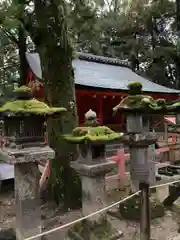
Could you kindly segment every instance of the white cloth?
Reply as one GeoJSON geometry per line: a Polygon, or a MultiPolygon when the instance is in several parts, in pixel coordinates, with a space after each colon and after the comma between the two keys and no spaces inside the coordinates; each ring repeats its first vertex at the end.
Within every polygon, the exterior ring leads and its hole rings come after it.
{"type": "Polygon", "coordinates": [[[26,52],[25,55],[26,53],[26,57],[30,67],[33,73],[40,79],[42,79],[42,75],[41,62],[40,58],[38,53],[30,53],[26,52]]]}

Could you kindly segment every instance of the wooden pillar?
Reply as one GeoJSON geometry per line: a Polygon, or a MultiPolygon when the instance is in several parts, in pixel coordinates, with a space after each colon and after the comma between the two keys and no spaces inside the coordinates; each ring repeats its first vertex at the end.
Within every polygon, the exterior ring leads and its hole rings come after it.
{"type": "Polygon", "coordinates": [[[103,98],[101,96],[98,98],[99,102],[99,107],[98,116],[100,125],[103,125],[103,98]]]}
{"type": "MultiPolygon", "coordinates": [[[[122,130],[123,132],[126,128],[125,123],[125,116],[123,112],[120,117],[120,123],[122,127],[121,131],[122,130]]],[[[121,96],[121,100],[125,97],[121,96]]]]}
{"type": "Polygon", "coordinates": [[[164,125],[165,127],[165,140],[167,146],[168,144],[168,125],[165,121],[164,125]]]}

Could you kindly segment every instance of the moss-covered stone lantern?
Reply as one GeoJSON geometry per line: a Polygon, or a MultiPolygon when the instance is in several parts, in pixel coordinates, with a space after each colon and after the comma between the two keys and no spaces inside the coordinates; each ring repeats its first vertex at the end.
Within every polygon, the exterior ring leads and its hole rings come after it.
{"type": "MultiPolygon", "coordinates": [[[[80,149],[80,153],[77,161],[71,163],[71,167],[73,168],[80,174],[82,183],[82,212],[84,216],[88,215],[106,206],[105,183],[105,174],[112,170],[115,165],[115,162],[106,161],[105,156],[105,144],[111,141],[121,139],[122,134],[113,131],[107,127],[98,125],[96,113],[90,110],[85,114],[85,120],[84,127],[78,127],[74,129],[71,135],[63,136],[66,140],[72,143],[79,144],[80,149]]],[[[80,224],[75,225],[73,229],[69,230],[69,235],[71,239],[118,239],[122,233],[114,230],[111,225],[107,220],[106,216],[106,212],[102,212],[104,213],[97,214],[93,216],[86,221],[80,224]]]]}
{"type": "Polygon", "coordinates": [[[92,172],[93,167],[96,168],[95,164],[100,163],[104,164],[102,165],[104,166],[100,169],[109,171],[111,168],[109,163],[105,161],[105,144],[109,142],[117,140],[121,138],[122,134],[120,133],[115,132],[109,128],[105,126],[100,126],[98,125],[96,113],[91,110],[89,110],[85,115],[85,120],[84,127],[76,127],[73,131],[71,135],[67,135],[63,137],[68,141],[72,143],[79,144],[80,151],[80,155],[77,162],[76,163],[72,163],[73,165],[77,163],[83,163],[88,166],[88,165],[92,165],[91,170],[91,174],[90,172],[88,173],[93,175],[93,170],[92,172]],[[107,165],[107,170],[106,168],[107,165]]]}
{"type": "MultiPolygon", "coordinates": [[[[166,113],[168,108],[164,99],[160,99],[156,100],[150,96],[143,94],[142,84],[138,82],[133,82],[128,85],[129,95],[121,101],[118,105],[113,108],[114,112],[119,111],[126,114],[126,135],[124,138],[124,143],[129,146],[130,154],[130,170],[131,180],[133,183],[133,185],[141,190],[140,195],[140,200],[137,201],[138,197],[134,197],[134,199],[126,202],[121,206],[119,208],[122,217],[122,215],[130,218],[130,215],[132,215],[132,220],[134,217],[135,209],[140,210],[140,227],[141,231],[140,236],[144,239],[150,239],[150,215],[149,184],[155,184],[155,168],[154,153],[150,145],[156,142],[157,138],[155,132],[150,132],[149,115],[153,114],[166,113]],[[134,203],[134,208],[131,208],[134,203]]],[[[153,203],[153,209],[156,208],[156,204],[153,203]]],[[[161,215],[165,212],[161,211],[161,215]]]]}
{"type": "Polygon", "coordinates": [[[25,147],[28,143],[28,145],[35,146],[38,144],[44,144],[44,123],[47,117],[57,114],[66,110],[63,108],[52,108],[43,102],[41,102],[36,99],[34,99],[32,94],[31,89],[25,86],[21,87],[14,90],[14,100],[6,102],[0,109],[0,114],[4,116],[4,135],[5,135],[9,145],[9,147],[14,147],[18,146],[25,147]]]}
{"type": "Polygon", "coordinates": [[[30,89],[25,86],[23,86],[14,90],[14,99],[5,103],[0,109],[0,116],[3,116],[4,122],[4,132],[6,143],[4,147],[0,151],[0,156],[1,160],[14,165],[15,179],[16,226],[16,239],[19,240],[25,239],[41,232],[41,224],[39,187],[40,173],[38,167],[38,161],[46,161],[49,159],[53,159],[55,154],[53,149],[51,149],[45,141],[45,135],[44,122],[49,116],[53,116],[67,110],[64,108],[52,108],[44,103],[39,101],[34,98],[30,89]]]}

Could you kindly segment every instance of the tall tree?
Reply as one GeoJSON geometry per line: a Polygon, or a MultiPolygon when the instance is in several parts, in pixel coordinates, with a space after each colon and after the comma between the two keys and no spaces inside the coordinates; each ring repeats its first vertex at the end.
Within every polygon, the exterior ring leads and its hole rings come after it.
{"type": "Polygon", "coordinates": [[[63,198],[65,207],[73,207],[79,203],[81,198],[81,188],[79,179],[74,170],[71,169],[70,164],[71,161],[75,160],[76,156],[76,147],[69,144],[63,140],[60,136],[71,132],[77,125],[77,116],[75,96],[75,92],[74,73],[72,65],[73,51],[68,33],[67,21],[66,20],[67,14],[65,1],[51,1],[47,0],[43,1],[39,0],[34,0],[36,25],[28,29],[39,53],[42,61],[43,77],[46,83],[47,97],[48,103],[53,106],[62,106],[67,108],[67,113],[63,118],[56,120],[51,120],[48,125],[49,131],[49,136],[50,144],[56,152],[56,156],[51,165],[52,167],[52,171],[51,182],[54,195],[58,203],[63,198]]]}
{"type": "Polygon", "coordinates": [[[69,35],[68,36],[67,17],[66,7],[67,3],[64,1],[51,1],[34,0],[30,8],[28,8],[29,1],[18,0],[18,5],[16,0],[8,7],[8,11],[0,18],[4,28],[5,19],[17,21],[16,28],[12,35],[17,37],[19,32],[20,27],[24,27],[23,32],[25,29],[29,33],[35,44],[41,58],[43,75],[46,93],[46,99],[49,104],[55,106],[62,106],[67,108],[67,114],[59,120],[52,119],[48,122],[49,138],[50,144],[56,153],[55,159],[51,161],[51,186],[53,194],[57,202],[64,200],[65,206],[68,207],[73,207],[80,203],[81,199],[81,190],[80,181],[75,172],[70,166],[70,161],[75,160],[76,156],[76,147],[66,143],[60,136],[65,133],[69,133],[74,129],[77,124],[77,115],[75,99],[75,93],[74,74],[72,64],[73,51],[69,35]]]}

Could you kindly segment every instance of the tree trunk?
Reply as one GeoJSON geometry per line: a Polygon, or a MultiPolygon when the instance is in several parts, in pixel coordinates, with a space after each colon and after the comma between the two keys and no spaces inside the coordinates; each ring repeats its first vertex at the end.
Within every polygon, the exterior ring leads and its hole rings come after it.
{"type": "Polygon", "coordinates": [[[40,54],[42,62],[43,73],[46,85],[45,89],[47,89],[46,95],[49,104],[56,107],[61,106],[67,108],[67,113],[60,119],[51,119],[48,123],[48,129],[50,144],[56,153],[55,159],[51,161],[51,173],[50,182],[55,200],[59,203],[63,198],[65,207],[74,207],[81,202],[81,190],[80,181],[75,172],[70,166],[70,161],[76,160],[76,146],[70,144],[60,138],[61,135],[69,133],[77,126],[77,114],[75,100],[75,91],[74,74],[72,64],[72,48],[68,38],[68,33],[66,24],[65,1],[54,1],[48,1],[34,0],[36,17],[38,24],[37,34],[35,43],[40,54]]]}
{"type": "MultiPolygon", "coordinates": [[[[20,75],[20,79],[19,84],[22,85],[26,85],[27,76],[28,76],[29,67],[25,54],[27,50],[26,41],[26,34],[25,29],[21,26],[19,26],[18,33],[18,42],[19,54],[20,70],[19,68],[20,75]]],[[[22,5],[21,6],[20,16],[19,17],[23,25],[25,18],[24,14],[25,4],[25,0],[17,0],[16,4],[22,5]]]]}
{"type": "Polygon", "coordinates": [[[176,88],[178,88],[179,90],[180,84],[180,69],[179,71],[180,67],[180,0],[176,0],[176,19],[177,33],[178,37],[177,50],[177,59],[176,64],[177,68],[176,75],[176,88]]]}
{"type": "Polygon", "coordinates": [[[19,27],[19,32],[18,30],[19,36],[18,44],[19,46],[19,53],[20,69],[20,80],[19,84],[21,85],[25,85],[26,83],[27,78],[29,69],[29,64],[28,66],[27,60],[25,55],[26,49],[26,39],[25,30],[21,27],[19,27]]]}
{"type": "Polygon", "coordinates": [[[176,0],[176,22],[177,28],[178,36],[180,39],[180,0],[176,0]]]}
{"type": "Polygon", "coordinates": [[[114,13],[117,13],[118,11],[119,4],[119,0],[114,0],[114,13]]]}

